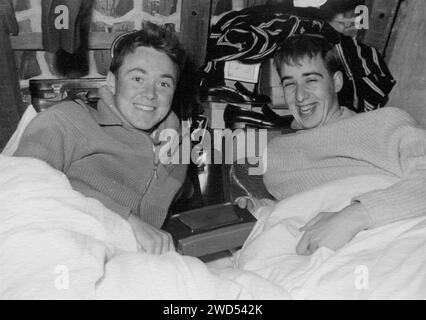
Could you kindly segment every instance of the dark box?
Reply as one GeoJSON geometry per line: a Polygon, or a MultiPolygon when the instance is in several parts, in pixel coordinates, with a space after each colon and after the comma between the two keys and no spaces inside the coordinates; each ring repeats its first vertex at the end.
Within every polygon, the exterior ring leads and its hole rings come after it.
{"type": "Polygon", "coordinates": [[[177,251],[184,255],[200,257],[227,250],[241,247],[247,238],[253,228],[256,221],[254,217],[248,210],[239,208],[238,206],[230,203],[226,203],[200,208],[174,215],[167,221],[163,229],[169,232],[173,237],[177,251]]]}

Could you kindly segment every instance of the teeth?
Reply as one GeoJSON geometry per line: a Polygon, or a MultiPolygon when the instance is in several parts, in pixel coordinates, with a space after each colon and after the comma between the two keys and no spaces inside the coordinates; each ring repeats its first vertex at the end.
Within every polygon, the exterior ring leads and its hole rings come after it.
{"type": "Polygon", "coordinates": [[[312,114],[314,110],[315,104],[311,104],[306,106],[300,107],[299,108],[299,112],[304,115],[310,115],[312,114]]]}
{"type": "Polygon", "coordinates": [[[147,106],[139,104],[134,104],[136,107],[144,111],[153,111],[154,109],[154,107],[147,106]]]}

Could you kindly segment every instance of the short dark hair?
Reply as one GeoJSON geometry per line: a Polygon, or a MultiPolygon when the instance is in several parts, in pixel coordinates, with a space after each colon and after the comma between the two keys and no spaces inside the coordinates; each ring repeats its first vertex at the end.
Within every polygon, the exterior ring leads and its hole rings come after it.
{"type": "Polygon", "coordinates": [[[323,59],[325,67],[329,71],[330,75],[334,75],[335,72],[343,70],[342,64],[334,45],[320,35],[303,34],[289,37],[280,44],[274,55],[274,63],[279,73],[280,73],[280,69],[283,64],[292,65],[299,65],[301,60],[307,57],[311,59],[319,55],[323,59]]]}
{"type": "Polygon", "coordinates": [[[141,30],[136,30],[119,36],[112,44],[111,51],[112,60],[110,66],[110,71],[115,74],[116,74],[123,63],[125,56],[135,51],[139,47],[143,46],[152,48],[165,53],[178,67],[178,74],[181,74],[185,62],[186,56],[184,50],[182,49],[176,34],[164,26],[160,26],[150,22],[144,22],[141,30]]]}

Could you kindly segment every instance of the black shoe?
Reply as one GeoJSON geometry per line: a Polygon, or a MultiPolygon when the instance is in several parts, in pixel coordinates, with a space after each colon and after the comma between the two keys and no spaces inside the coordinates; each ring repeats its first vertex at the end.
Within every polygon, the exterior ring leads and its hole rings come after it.
{"type": "Polygon", "coordinates": [[[225,109],[223,115],[226,128],[235,128],[239,126],[236,124],[244,124],[250,127],[263,128],[268,128],[289,129],[293,118],[292,116],[286,116],[282,117],[277,115],[279,117],[275,118],[265,116],[265,114],[253,111],[243,109],[239,107],[234,105],[228,104],[225,109]]]}
{"type": "Polygon", "coordinates": [[[238,92],[242,94],[247,99],[251,99],[252,103],[259,104],[267,104],[271,103],[271,100],[269,96],[261,94],[257,94],[253,93],[247,89],[244,85],[237,81],[234,85],[238,92]]]}
{"type": "Polygon", "coordinates": [[[226,103],[243,104],[257,105],[270,103],[271,101],[269,97],[264,95],[258,95],[254,94],[249,91],[237,81],[236,86],[243,89],[243,92],[240,90],[225,86],[212,87],[207,90],[206,97],[201,99],[205,101],[226,103]]]}
{"type": "Polygon", "coordinates": [[[236,90],[232,88],[225,86],[221,86],[217,87],[208,88],[207,95],[203,100],[212,102],[231,103],[240,104],[249,103],[251,103],[246,101],[245,97],[242,95],[236,90]]]}

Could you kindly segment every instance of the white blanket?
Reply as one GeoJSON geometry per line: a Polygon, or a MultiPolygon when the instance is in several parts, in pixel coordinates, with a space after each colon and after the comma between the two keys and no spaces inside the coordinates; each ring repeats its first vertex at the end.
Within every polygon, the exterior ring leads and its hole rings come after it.
{"type": "Polygon", "coordinates": [[[136,251],[136,244],[130,225],[96,200],[85,197],[73,190],[65,176],[41,161],[28,158],[13,158],[0,155],[0,299],[251,299],[358,299],[395,298],[426,299],[426,217],[406,220],[361,233],[337,253],[323,247],[310,257],[296,255],[294,251],[301,234],[297,229],[318,212],[338,210],[347,205],[352,195],[372,189],[385,187],[394,182],[386,178],[372,176],[347,179],[332,183],[282,201],[273,208],[263,208],[258,213],[259,220],[245,245],[232,262],[224,268],[208,267],[196,258],[183,257],[175,253],[155,256],[136,251]]]}
{"type": "Polygon", "coordinates": [[[14,133],[11,137],[6,145],[3,149],[1,153],[2,155],[11,156],[12,156],[17,149],[21,138],[27,126],[31,121],[37,114],[37,113],[33,106],[29,105],[26,109],[19,122],[17,128],[14,133]]]}
{"type": "Polygon", "coordinates": [[[175,253],[158,256],[151,255],[136,251],[136,242],[129,224],[119,216],[109,210],[96,200],[85,197],[72,189],[65,175],[39,160],[28,158],[14,158],[0,155],[0,299],[285,299],[290,297],[283,289],[253,273],[239,271],[231,268],[219,275],[212,272],[198,259],[190,257],[183,257],[175,253]]]}
{"type": "Polygon", "coordinates": [[[401,221],[371,230],[361,232],[347,245],[335,252],[326,248],[321,248],[311,256],[300,256],[295,253],[295,248],[302,235],[298,229],[319,212],[335,212],[348,205],[353,196],[374,189],[382,189],[395,182],[391,178],[380,176],[362,176],[333,182],[279,202],[274,208],[263,208],[258,211],[258,222],[238,257],[236,263],[241,270],[252,271],[279,285],[288,291],[293,298],[298,299],[426,299],[426,216],[401,221]]]}

